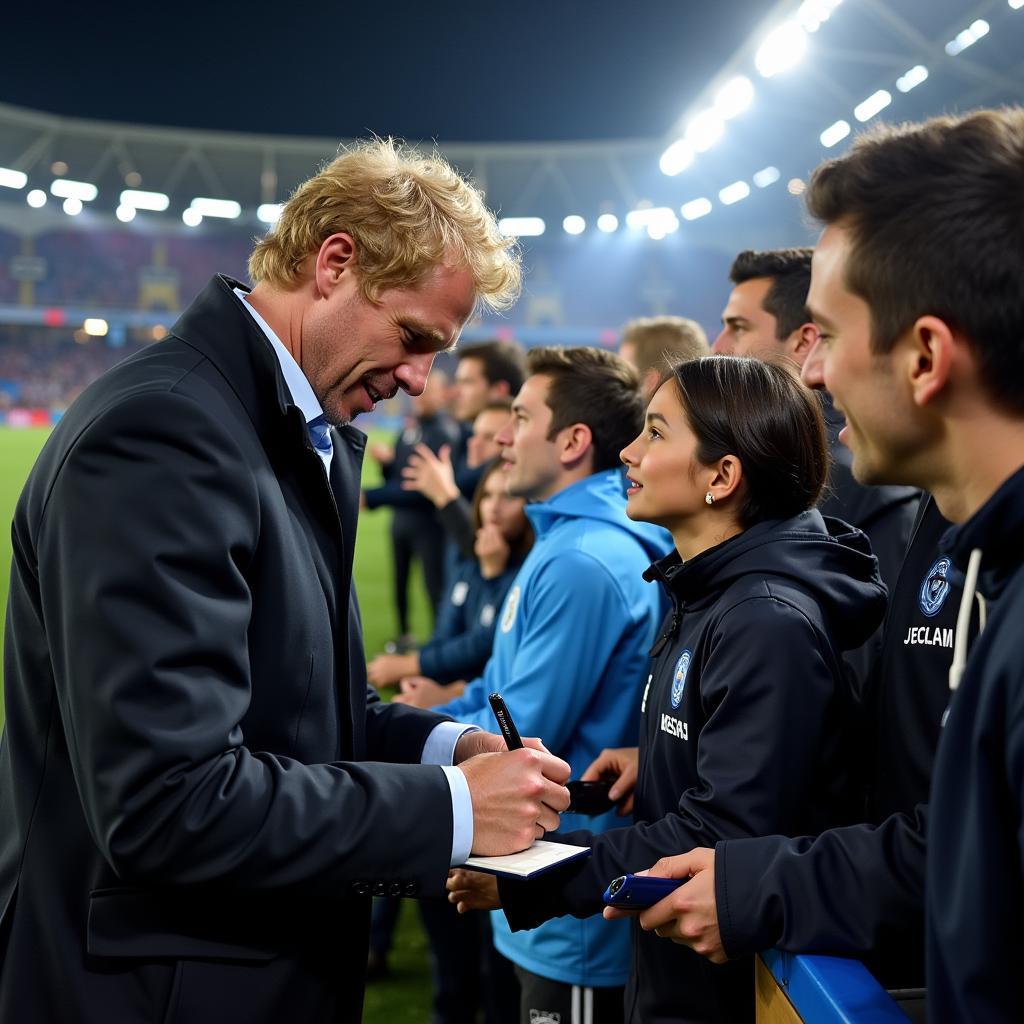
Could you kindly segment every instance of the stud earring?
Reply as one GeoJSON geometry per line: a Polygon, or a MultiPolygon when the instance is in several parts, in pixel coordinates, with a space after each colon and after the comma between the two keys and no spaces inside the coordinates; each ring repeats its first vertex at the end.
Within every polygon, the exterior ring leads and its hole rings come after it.
{"type": "Polygon", "coordinates": [[[714,504],[715,499],[712,493],[708,491],[705,496],[705,500],[706,504],[710,506],[714,504]]]}

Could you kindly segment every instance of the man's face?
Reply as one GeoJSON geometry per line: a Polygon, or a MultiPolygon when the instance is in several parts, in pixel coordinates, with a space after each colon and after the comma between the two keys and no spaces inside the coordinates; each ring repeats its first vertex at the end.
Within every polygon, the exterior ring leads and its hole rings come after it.
{"type": "Polygon", "coordinates": [[[467,268],[439,265],[415,286],[383,290],[377,303],[370,302],[360,290],[357,270],[345,270],[328,294],[319,296],[307,310],[302,323],[299,362],[329,422],[340,425],[373,408],[377,401],[393,396],[399,388],[414,396],[422,392],[436,353],[453,346],[475,303],[475,285],[467,268]]]}
{"type": "Polygon", "coordinates": [[[508,494],[532,501],[545,500],[561,490],[563,469],[559,454],[558,434],[554,440],[548,439],[553,414],[546,401],[551,378],[544,374],[538,374],[528,378],[513,403],[511,418],[499,432],[496,439],[502,450],[501,456],[507,466],[507,478],[508,494]]]}
{"type": "Polygon", "coordinates": [[[803,380],[810,386],[823,386],[832,394],[836,408],[847,418],[839,440],[852,450],[854,476],[864,484],[913,483],[914,475],[907,466],[923,453],[928,441],[922,419],[913,402],[909,386],[897,373],[901,342],[888,354],[875,354],[870,349],[871,331],[870,309],[865,301],[845,288],[845,267],[851,246],[848,230],[833,224],[824,231],[814,252],[808,304],[818,330],[818,341],[805,362],[803,380]]]}
{"type": "Polygon", "coordinates": [[[509,422],[510,414],[502,409],[486,409],[479,413],[474,421],[473,432],[467,440],[467,462],[470,468],[478,467],[499,455],[501,448],[496,439],[498,432],[509,422]]]}
{"type": "Polygon", "coordinates": [[[453,411],[456,418],[464,422],[472,421],[490,399],[490,383],[485,375],[483,360],[467,356],[460,359],[454,375],[454,394],[453,411]]]}
{"type": "Polygon", "coordinates": [[[722,315],[723,328],[713,344],[712,351],[717,354],[763,357],[779,348],[776,333],[777,322],[775,317],[763,309],[763,303],[773,284],[772,278],[754,278],[735,286],[731,292],[725,309],[722,315]]]}

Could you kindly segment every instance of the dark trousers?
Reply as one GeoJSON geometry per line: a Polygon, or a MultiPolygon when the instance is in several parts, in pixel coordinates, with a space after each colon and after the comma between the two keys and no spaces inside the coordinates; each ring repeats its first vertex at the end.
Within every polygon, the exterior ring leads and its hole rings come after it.
{"type": "Polygon", "coordinates": [[[426,900],[419,904],[422,921],[430,942],[434,988],[432,1024],[476,1024],[478,1007],[483,1008],[485,1024],[518,1024],[519,988],[512,965],[494,948],[488,914],[482,911],[459,915],[453,905],[444,901],[426,900]]]}
{"type": "Polygon", "coordinates": [[[520,1024],[549,1024],[621,1024],[624,1019],[624,987],[593,987],[577,986],[544,978],[516,965],[515,972],[521,987],[520,1024]]]}
{"type": "Polygon", "coordinates": [[[409,634],[409,577],[414,560],[420,561],[434,618],[444,593],[445,536],[432,511],[395,509],[392,517],[391,533],[394,567],[394,597],[400,635],[409,634]]]}

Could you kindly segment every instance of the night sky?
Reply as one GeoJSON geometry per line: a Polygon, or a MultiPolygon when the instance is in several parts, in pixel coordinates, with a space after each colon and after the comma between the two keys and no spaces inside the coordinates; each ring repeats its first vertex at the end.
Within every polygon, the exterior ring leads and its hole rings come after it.
{"type": "Polygon", "coordinates": [[[671,127],[708,78],[717,73],[771,7],[746,0],[708,4],[666,0],[571,2],[528,0],[509,5],[488,2],[280,4],[20,4],[13,0],[3,16],[0,101],[66,115],[141,123],[275,134],[351,137],[374,132],[444,142],[577,140],[660,136],[671,127]]]}

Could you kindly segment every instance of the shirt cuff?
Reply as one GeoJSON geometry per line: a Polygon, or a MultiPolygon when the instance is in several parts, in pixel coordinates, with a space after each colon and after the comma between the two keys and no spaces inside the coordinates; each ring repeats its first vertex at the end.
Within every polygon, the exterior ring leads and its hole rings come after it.
{"type": "Polygon", "coordinates": [[[477,727],[454,722],[443,722],[436,726],[427,737],[421,757],[421,763],[440,765],[447,778],[451,793],[453,830],[450,866],[457,866],[465,862],[472,850],[473,832],[472,800],[467,781],[462,771],[452,765],[456,744],[465,732],[477,731],[477,727]]]}

